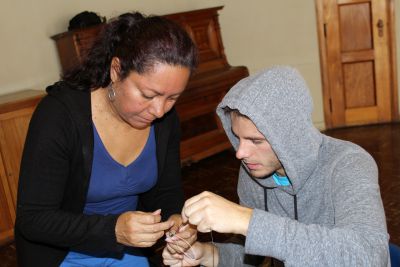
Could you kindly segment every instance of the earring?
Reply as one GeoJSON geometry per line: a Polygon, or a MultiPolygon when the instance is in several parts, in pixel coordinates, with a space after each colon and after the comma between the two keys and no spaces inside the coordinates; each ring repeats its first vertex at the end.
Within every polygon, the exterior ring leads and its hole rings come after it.
{"type": "Polygon", "coordinates": [[[115,98],[116,94],[114,89],[112,85],[113,85],[112,81],[108,87],[108,97],[111,103],[112,102],[116,99],[115,98]]]}

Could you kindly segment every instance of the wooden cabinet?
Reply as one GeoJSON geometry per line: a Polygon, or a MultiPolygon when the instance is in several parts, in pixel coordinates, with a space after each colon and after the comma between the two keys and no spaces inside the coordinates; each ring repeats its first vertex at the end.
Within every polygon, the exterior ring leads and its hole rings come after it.
{"type": "Polygon", "coordinates": [[[165,15],[165,16],[181,25],[189,34],[195,42],[199,51],[199,65],[196,71],[189,81],[186,89],[177,102],[176,107],[181,120],[182,137],[181,146],[181,160],[183,164],[188,164],[232,147],[224,132],[215,113],[216,107],[228,90],[237,82],[248,75],[248,69],[243,66],[232,67],[228,63],[224,51],[218,18],[218,13],[223,7],[217,7],[165,15]]]}
{"type": "Polygon", "coordinates": [[[16,199],[21,156],[28,127],[31,116],[35,107],[44,94],[44,91],[29,90],[7,95],[0,96],[0,219],[0,245],[8,242],[13,239],[13,230],[15,219],[16,199]]]}
{"type": "MultiPolygon", "coordinates": [[[[182,135],[181,150],[181,164],[189,164],[228,148],[231,146],[223,130],[215,113],[216,106],[229,89],[237,82],[248,75],[248,69],[243,66],[234,67],[229,65],[225,56],[218,18],[218,11],[224,7],[217,7],[170,14],[164,16],[178,23],[187,31],[198,47],[199,53],[199,65],[196,71],[189,81],[187,88],[176,103],[176,108],[181,120],[182,135]]],[[[100,25],[86,29],[63,33],[53,36],[57,46],[61,64],[64,72],[71,67],[71,64],[78,64],[83,61],[85,52],[89,50],[96,38],[97,34],[105,24],[100,25]]]]}

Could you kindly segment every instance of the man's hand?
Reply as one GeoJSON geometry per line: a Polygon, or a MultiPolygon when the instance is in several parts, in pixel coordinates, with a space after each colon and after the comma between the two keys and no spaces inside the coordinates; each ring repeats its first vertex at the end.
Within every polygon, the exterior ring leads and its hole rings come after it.
{"type": "Polygon", "coordinates": [[[203,265],[206,266],[218,266],[218,253],[217,248],[213,245],[209,243],[205,243],[195,242],[190,250],[190,254],[189,251],[186,254],[172,253],[165,247],[162,254],[163,258],[163,263],[168,266],[177,267],[183,267],[203,265]]]}
{"type": "Polygon", "coordinates": [[[189,222],[190,224],[197,225],[197,230],[203,232],[216,231],[222,233],[230,233],[246,235],[252,213],[252,209],[241,206],[213,193],[206,191],[191,198],[186,201],[182,211],[182,217],[184,222],[189,222]]]}
{"type": "Polygon", "coordinates": [[[150,247],[155,244],[157,240],[163,236],[165,231],[173,226],[174,222],[172,221],[161,222],[161,210],[158,210],[152,213],[148,213],[139,211],[130,212],[126,212],[122,214],[118,217],[115,229],[117,242],[128,246],[141,247],[150,247]]]}
{"type": "Polygon", "coordinates": [[[195,226],[188,224],[183,224],[181,214],[173,214],[167,221],[174,221],[174,225],[169,230],[166,234],[167,248],[171,254],[180,253],[186,252],[197,239],[197,231],[195,226]]]}

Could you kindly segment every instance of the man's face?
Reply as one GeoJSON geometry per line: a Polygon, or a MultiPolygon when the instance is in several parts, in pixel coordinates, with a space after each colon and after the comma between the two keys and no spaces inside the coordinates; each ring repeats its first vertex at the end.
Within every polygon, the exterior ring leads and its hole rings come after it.
{"type": "Polygon", "coordinates": [[[258,178],[262,178],[270,175],[276,172],[282,176],[286,176],[283,168],[274,151],[264,136],[256,127],[253,122],[246,117],[241,116],[231,111],[232,132],[239,139],[239,145],[236,153],[236,157],[241,160],[244,165],[252,176],[258,178]]]}

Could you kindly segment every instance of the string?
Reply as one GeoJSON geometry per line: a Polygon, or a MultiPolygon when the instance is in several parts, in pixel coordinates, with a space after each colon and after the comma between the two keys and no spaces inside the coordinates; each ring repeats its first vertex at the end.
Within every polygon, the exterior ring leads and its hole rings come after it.
{"type": "MultiPolygon", "coordinates": [[[[183,254],[190,259],[194,261],[197,259],[196,254],[192,247],[192,245],[184,239],[177,235],[170,234],[165,240],[168,242],[173,242],[171,239],[172,235],[176,237],[187,244],[189,247],[188,251],[191,251],[193,255],[192,257],[186,252],[181,248],[178,246],[177,246],[182,254],[183,254]]],[[[214,251],[215,243],[214,243],[212,231],[210,231],[211,242],[212,248],[212,267],[214,267],[214,251]]]]}
{"type": "Polygon", "coordinates": [[[182,254],[183,254],[187,257],[192,260],[196,260],[196,255],[190,243],[188,242],[184,239],[177,235],[173,235],[166,238],[167,243],[168,242],[173,242],[170,238],[173,236],[177,237],[177,238],[186,243],[189,247],[188,251],[191,251],[193,255],[194,256],[190,256],[189,253],[185,252],[183,249],[178,246],[177,246],[182,254]]]}
{"type": "Polygon", "coordinates": [[[210,231],[211,240],[212,248],[212,267],[214,267],[214,249],[215,245],[214,243],[212,231],[210,231]]]}

